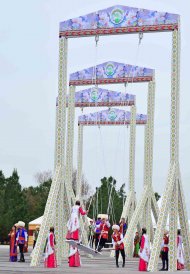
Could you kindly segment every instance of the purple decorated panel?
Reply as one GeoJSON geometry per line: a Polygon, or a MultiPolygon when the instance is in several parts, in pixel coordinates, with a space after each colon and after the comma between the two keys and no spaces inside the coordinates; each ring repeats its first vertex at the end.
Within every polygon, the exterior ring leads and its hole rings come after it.
{"type": "Polygon", "coordinates": [[[97,16],[96,12],[94,12],[86,15],[71,19],[60,23],[60,31],[75,30],[92,29],[96,29],[97,27],[97,16]]]}
{"type": "MultiPolygon", "coordinates": [[[[110,109],[84,115],[79,116],[78,121],[79,124],[87,125],[112,124],[130,124],[130,120],[131,114],[129,111],[122,110],[120,109],[110,108],[110,109]]],[[[147,120],[147,115],[141,114],[137,114],[136,117],[136,123],[139,124],[146,124],[147,120]]]]}
{"type": "Polygon", "coordinates": [[[123,103],[131,101],[134,102],[135,100],[135,96],[131,94],[118,92],[100,88],[89,88],[75,93],[75,102],[76,104],[81,103],[115,103],[123,103]]]}
{"type": "Polygon", "coordinates": [[[152,10],[141,9],[125,6],[117,5],[112,7],[102,10],[76,18],[65,21],[60,23],[60,32],[85,30],[106,29],[121,28],[138,27],[145,26],[174,25],[178,25],[179,15],[165,12],[160,12],[152,10]]]}
{"type": "Polygon", "coordinates": [[[154,70],[153,69],[136,66],[134,66],[127,64],[111,61],[101,64],[97,65],[96,68],[92,67],[70,74],[70,81],[85,80],[94,80],[95,82],[95,78],[98,79],[114,79],[125,78],[132,77],[130,78],[140,77],[144,77],[151,76],[151,78],[154,74],[154,70]]]}
{"type": "MultiPolygon", "coordinates": [[[[105,89],[93,87],[94,88],[91,88],[75,92],[75,106],[78,107],[84,107],[109,106],[130,106],[135,104],[135,95],[130,94],[128,93],[113,91],[105,89]]],[[[56,100],[56,106],[58,106],[58,97],[56,100]]],[[[67,97],[67,106],[68,104],[68,95],[67,97]]]]}

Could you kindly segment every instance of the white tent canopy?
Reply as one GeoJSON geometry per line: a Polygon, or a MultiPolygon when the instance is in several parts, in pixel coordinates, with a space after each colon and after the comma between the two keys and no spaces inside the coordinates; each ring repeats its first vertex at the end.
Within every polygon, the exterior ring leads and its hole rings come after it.
{"type": "Polygon", "coordinates": [[[41,225],[43,218],[43,216],[40,217],[30,222],[29,221],[29,225],[35,224],[36,225],[41,225]]]}
{"type": "MultiPolygon", "coordinates": [[[[41,225],[41,224],[43,220],[43,216],[40,217],[30,222],[29,221],[29,225],[33,225],[31,224],[37,225],[41,225]]],[[[92,219],[91,219],[88,217],[87,216],[88,222],[89,224],[90,222],[92,219]]]]}

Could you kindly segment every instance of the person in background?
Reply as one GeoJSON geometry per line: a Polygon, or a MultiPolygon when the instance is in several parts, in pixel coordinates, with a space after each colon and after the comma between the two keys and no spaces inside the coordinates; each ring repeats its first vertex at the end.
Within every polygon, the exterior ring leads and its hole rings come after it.
{"type": "Polygon", "coordinates": [[[134,240],[134,250],[133,257],[134,257],[138,258],[139,256],[140,243],[140,239],[139,234],[140,233],[136,232],[134,240]]]}
{"type": "Polygon", "coordinates": [[[139,266],[139,271],[147,271],[148,264],[150,256],[150,252],[149,243],[148,235],[146,233],[146,228],[142,228],[142,234],[140,246],[140,252],[139,257],[140,255],[139,266]]]}
{"type": "Polygon", "coordinates": [[[25,223],[21,221],[19,221],[18,224],[18,230],[16,234],[16,243],[19,247],[20,254],[20,258],[19,262],[25,262],[24,253],[24,247],[28,246],[27,245],[27,242],[28,236],[27,232],[25,228],[25,223]]]}
{"type": "Polygon", "coordinates": [[[122,267],[125,267],[125,253],[123,241],[124,240],[123,235],[120,231],[120,227],[117,225],[113,225],[112,228],[113,232],[112,237],[112,241],[113,245],[115,248],[116,267],[118,268],[119,266],[118,262],[119,256],[119,252],[121,253],[123,261],[122,267]]]}
{"type": "Polygon", "coordinates": [[[100,229],[101,219],[99,216],[97,220],[95,223],[95,250],[96,250],[98,245],[101,231],[100,229]]]}
{"type": "Polygon", "coordinates": [[[55,242],[54,227],[51,227],[49,231],[49,232],[46,245],[45,251],[45,255],[44,266],[47,268],[56,268],[57,266],[56,256],[55,247],[56,242],[55,244],[55,242]]]}
{"type": "Polygon", "coordinates": [[[177,235],[178,233],[177,238],[177,270],[181,270],[184,269],[184,253],[182,243],[182,238],[180,229],[179,228],[177,235]]]}
{"type": "Polygon", "coordinates": [[[105,248],[107,240],[108,240],[108,234],[110,226],[110,224],[108,220],[105,219],[107,218],[103,218],[101,223],[100,226],[100,230],[101,232],[99,238],[100,236],[99,241],[99,245],[97,246],[98,252],[100,252],[104,246],[104,248],[105,248]]]}
{"type": "Polygon", "coordinates": [[[120,227],[120,231],[123,235],[124,236],[125,236],[127,229],[127,224],[125,220],[126,219],[122,217],[119,225],[120,227]]]}
{"type": "Polygon", "coordinates": [[[94,220],[90,220],[90,224],[88,228],[89,229],[88,234],[88,239],[89,245],[92,249],[93,247],[94,239],[95,227],[93,221],[94,220]]]}
{"type": "Polygon", "coordinates": [[[36,228],[34,232],[33,233],[33,250],[35,248],[36,242],[38,237],[40,226],[36,226],[36,228]]]}
{"type": "Polygon", "coordinates": [[[161,248],[161,253],[162,265],[162,269],[159,270],[162,271],[168,271],[168,253],[169,249],[168,247],[169,241],[169,237],[167,236],[168,232],[165,232],[163,238],[161,248]],[[166,269],[165,267],[166,265],[166,269]]]}
{"type": "Polygon", "coordinates": [[[11,230],[9,234],[8,234],[10,242],[10,262],[16,262],[17,260],[17,252],[16,237],[16,229],[17,229],[16,225],[14,225],[11,230]]]}

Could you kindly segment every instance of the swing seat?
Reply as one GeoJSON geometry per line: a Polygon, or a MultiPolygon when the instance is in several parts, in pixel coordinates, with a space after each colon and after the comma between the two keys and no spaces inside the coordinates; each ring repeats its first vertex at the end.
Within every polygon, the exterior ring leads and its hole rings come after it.
{"type": "Polygon", "coordinates": [[[101,252],[102,251],[114,251],[116,249],[112,247],[113,248],[102,248],[101,252]]]}
{"type": "Polygon", "coordinates": [[[78,249],[94,256],[101,255],[101,253],[97,251],[95,251],[95,250],[80,243],[73,240],[66,240],[66,241],[68,244],[74,246],[72,247],[77,247],[78,249]]]}

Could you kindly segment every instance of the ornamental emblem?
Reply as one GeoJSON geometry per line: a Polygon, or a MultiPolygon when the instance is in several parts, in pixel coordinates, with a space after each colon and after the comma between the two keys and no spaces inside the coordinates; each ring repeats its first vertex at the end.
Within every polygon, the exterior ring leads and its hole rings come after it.
{"type": "Polygon", "coordinates": [[[94,87],[91,91],[91,92],[90,96],[93,102],[96,102],[98,99],[98,90],[95,88],[94,87]]]}
{"type": "Polygon", "coordinates": [[[110,63],[108,63],[105,68],[105,74],[110,77],[111,76],[113,76],[115,72],[115,68],[114,64],[110,63]]]}
{"type": "Polygon", "coordinates": [[[110,15],[110,19],[113,24],[117,25],[121,23],[124,19],[124,17],[125,15],[123,10],[118,8],[117,8],[113,10],[112,11],[110,15]]]}
{"type": "Polygon", "coordinates": [[[117,115],[115,111],[116,110],[110,110],[108,114],[108,116],[109,120],[114,121],[116,119],[117,115]]]}

